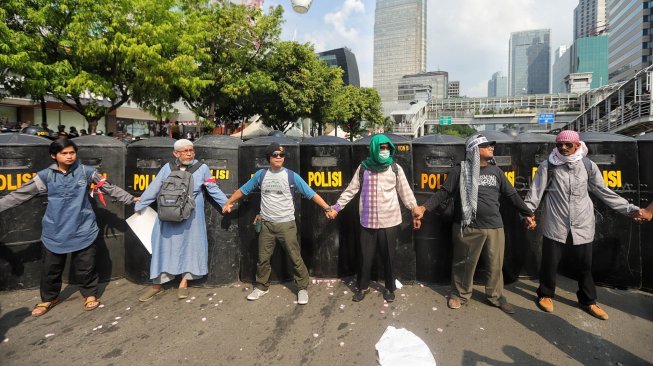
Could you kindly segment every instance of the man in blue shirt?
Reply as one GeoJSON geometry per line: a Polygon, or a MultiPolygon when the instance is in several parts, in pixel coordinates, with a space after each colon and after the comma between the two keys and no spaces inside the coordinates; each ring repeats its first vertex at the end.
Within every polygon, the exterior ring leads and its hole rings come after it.
{"type": "Polygon", "coordinates": [[[327,212],[332,209],[319,195],[315,193],[297,173],[283,167],[285,156],[285,149],[274,141],[266,149],[266,158],[270,165],[269,169],[262,169],[256,172],[253,177],[236,191],[226,203],[223,209],[223,213],[231,212],[233,204],[244,195],[247,195],[260,184],[261,194],[261,211],[262,225],[259,237],[259,248],[255,288],[246,298],[251,301],[257,300],[269,292],[269,279],[271,272],[270,260],[278,239],[293,263],[294,280],[298,289],[298,304],[308,304],[308,294],[309,274],[302,258],[297,236],[294,201],[289,177],[292,173],[296,188],[302,195],[315,202],[327,212]]]}

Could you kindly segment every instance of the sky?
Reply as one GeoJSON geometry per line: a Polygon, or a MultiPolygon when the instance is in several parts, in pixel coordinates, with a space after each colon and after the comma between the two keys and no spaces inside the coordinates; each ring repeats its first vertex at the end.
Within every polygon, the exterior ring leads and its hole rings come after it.
{"type": "MultiPolygon", "coordinates": [[[[551,56],[560,45],[571,45],[573,38],[573,9],[579,4],[577,0],[427,0],[427,71],[448,71],[450,81],[459,80],[461,84],[461,95],[471,97],[487,97],[487,82],[496,70],[508,74],[508,47],[511,32],[533,29],[551,28],[551,56]]],[[[309,11],[303,15],[292,11],[291,0],[264,0],[264,9],[279,5],[284,6],[284,21],[282,39],[314,44],[316,52],[347,46],[356,56],[362,86],[372,86],[374,13],[375,0],[314,0],[309,11]]]]}

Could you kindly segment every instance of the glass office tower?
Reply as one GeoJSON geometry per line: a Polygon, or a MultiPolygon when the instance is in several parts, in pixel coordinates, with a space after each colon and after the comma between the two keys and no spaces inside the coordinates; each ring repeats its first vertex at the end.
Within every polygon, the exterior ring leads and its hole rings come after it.
{"type": "Polygon", "coordinates": [[[533,94],[544,94],[549,93],[550,67],[550,29],[541,29],[539,30],[530,30],[511,33],[509,48],[509,94],[515,96],[533,94]]]}
{"type": "Polygon", "coordinates": [[[652,64],[651,25],[651,9],[653,1],[645,0],[611,0],[608,4],[609,40],[608,53],[608,71],[609,82],[612,83],[626,80],[634,76],[636,72],[647,67],[652,64]]]}
{"type": "Polygon", "coordinates": [[[398,83],[402,76],[424,72],[426,68],[426,0],[376,0],[374,35],[373,85],[377,90],[383,102],[398,100],[398,83]]]}

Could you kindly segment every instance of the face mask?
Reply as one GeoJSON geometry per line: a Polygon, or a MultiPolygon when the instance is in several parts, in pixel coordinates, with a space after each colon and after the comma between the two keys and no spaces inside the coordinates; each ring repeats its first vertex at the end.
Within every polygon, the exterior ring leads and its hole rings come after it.
{"type": "Polygon", "coordinates": [[[390,151],[388,150],[383,150],[385,151],[380,151],[379,154],[380,159],[384,160],[389,158],[390,156],[390,151]]]}

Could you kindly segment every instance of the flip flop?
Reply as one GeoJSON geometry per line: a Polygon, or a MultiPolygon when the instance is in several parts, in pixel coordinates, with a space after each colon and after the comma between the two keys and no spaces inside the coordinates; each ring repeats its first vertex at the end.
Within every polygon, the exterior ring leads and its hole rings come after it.
{"type": "Polygon", "coordinates": [[[54,300],[47,302],[37,304],[34,308],[31,314],[34,317],[39,317],[45,314],[55,306],[62,300],[58,299],[54,299],[54,300]],[[38,313],[33,312],[37,309],[43,309],[42,312],[38,313]]]}
{"type": "Polygon", "coordinates": [[[89,297],[85,299],[85,301],[83,307],[85,311],[90,311],[96,309],[100,304],[100,300],[97,298],[91,300],[90,297],[89,297]],[[93,304],[91,303],[95,303],[94,305],[90,305],[88,304],[93,304]]]}

